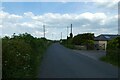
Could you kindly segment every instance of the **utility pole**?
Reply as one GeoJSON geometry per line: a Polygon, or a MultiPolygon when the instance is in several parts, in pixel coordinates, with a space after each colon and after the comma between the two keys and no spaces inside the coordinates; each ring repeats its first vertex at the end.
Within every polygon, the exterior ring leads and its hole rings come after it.
{"type": "Polygon", "coordinates": [[[62,33],[61,31],[61,36],[60,43],[62,43],[62,33]]]}
{"type": "Polygon", "coordinates": [[[43,27],[44,37],[45,39],[45,25],[43,25],[43,27]]]}
{"type": "Polygon", "coordinates": [[[68,31],[69,31],[68,27],[69,28],[67,25],[67,45],[68,47],[68,36],[69,32],[68,31]]]}
{"type": "Polygon", "coordinates": [[[70,38],[74,37],[73,36],[72,31],[72,23],[71,25],[71,29],[70,38]]]}
{"type": "Polygon", "coordinates": [[[67,25],[67,38],[68,36],[68,32],[69,34],[68,29],[69,27],[67,25]]]}
{"type": "Polygon", "coordinates": [[[62,31],[61,33],[61,41],[62,39],[62,31]]]}
{"type": "Polygon", "coordinates": [[[71,34],[72,32],[72,23],[71,25],[71,34]]]}

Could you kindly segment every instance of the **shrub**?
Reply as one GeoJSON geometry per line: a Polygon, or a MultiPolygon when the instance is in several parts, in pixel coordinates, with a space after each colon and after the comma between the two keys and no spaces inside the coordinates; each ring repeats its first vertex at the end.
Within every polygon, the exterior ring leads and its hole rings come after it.
{"type": "Polygon", "coordinates": [[[2,77],[5,78],[28,78],[35,77],[35,76],[37,72],[38,65],[40,64],[40,61],[47,46],[46,47],[47,40],[39,38],[35,38],[29,34],[25,33],[26,34],[19,34],[18,36],[14,34],[12,37],[13,38],[6,37],[2,38],[2,65],[3,67],[2,72],[3,70],[2,77]]]}
{"type": "Polygon", "coordinates": [[[106,60],[108,62],[112,63],[112,64],[120,66],[120,61],[119,63],[120,59],[120,49],[119,45],[120,47],[119,40],[120,42],[120,37],[118,37],[108,42],[107,47],[107,52],[106,50],[107,55],[106,53],[106,59],[103,60],[106,60]]]}

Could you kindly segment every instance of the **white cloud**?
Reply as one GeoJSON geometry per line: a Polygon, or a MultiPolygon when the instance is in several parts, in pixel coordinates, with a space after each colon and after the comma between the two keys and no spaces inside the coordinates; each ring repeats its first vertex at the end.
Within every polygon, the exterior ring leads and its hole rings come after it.
{"type": "Polygon", "coordinates": [[[38,16],[34,16],[33,19],[39,22],[41,22],[41,24],[45,24],[49,26],[63,27],[67,26],[71,23],[76,24],[76,27],[79,27],[81,25],[85,25],[87,23],[97,22],[98,23],[103,23],[104,21],[105,19],[106,21],[107,16],[103,13],[95,13],[85,12],[87,13],[77,14],[61,14],[55,13],[57,14],[53,13],[49,13],[42,15],[38,16]]]}
{"type": "Polygon", "coordinates": [[[34,28],[34,24],[24,22],[24,23],[19,24],[19,25],[28,27],[33,28],[34,28]]]}
{"type": "Polygon", "coordinates": [[[43,34],[43,32],[37,31],[36,31],[32,33],[34,36],[39,37],[37,36],[42,36],[43,34]]]}
{"type": "Polygon", "coordinates": [[[118,4],[119,0],[110,0],[112,1],[108,0],[106,1],[104,0],[98,0],[97,2],[96,0],[96,4],[95,2],[96,6],[104,8],[113,9],[118,9],[118,4]]]}
{"type": "Polygon", "coordinates": [[[119,2],[119,0],[93,0],[93,2],[119,2]]]}
{"type": "Polygon", "coordinates": [[[0,25],[0,28],[2,28],[2,25],[0,25]]]}
{"type": "Polygon", "coordinates": [[[28,13],[24,13],[24,15],[27,17],[31,17],[35,15],[31,12],[26,12],[28,13]]]}
{"type": "Polygon", "coordinates": [[[3,22],[7,23],[6,22],[10,23],[8,22],[13,23],[20,22],[18,21],[24,17],[18,15],[12,14],[6,13],[8,12],[0,11],[0,20],[3,20],[1,22],[5,23],[3,22]]]}
{"type": "Polygon", "coordinates": [[[117,28],[118,26],[117,21],[118,23],[118,19],[117,15],[107,15],[104,13],[92,13],[88,12],[79,14],[66,14],[52,13],[48,13],[41,15],[35,15],[31,12],[23,13],[25,14],[21,15],[10,14],[6,12],[1,11],[0,14],[0,20],[1,18],[3,22],[1,22],[1,23],[3,30],[3,35],[6,34],[20,33],[27,32],[33,34],[35,36],[39,37],[43,37],[43,24],[47,25],[46,26],[46,35],[48,38],[52,38],[52,34],[56,35],[55,39],[60,39],[60,33],[63,32],[63,38],[66,38],[66,29],[68,25],[69,27],[72,22],[73,26],[73,33],[75,34],[87,32],[94,32],[95,34],[108,33],[117,33],[117,28]]]}

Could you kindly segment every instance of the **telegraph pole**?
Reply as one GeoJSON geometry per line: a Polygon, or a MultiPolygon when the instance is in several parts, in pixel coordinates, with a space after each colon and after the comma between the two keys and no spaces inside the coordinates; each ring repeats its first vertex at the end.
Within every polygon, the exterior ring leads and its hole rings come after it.
{"type": "Polygon", "coordinates": [[[68,27],[69,28],[67,25],[67,45],[68,47],[68,36],[69,32],[68,31],[69,31],[68,27]]]}
{"type": "Polygon", "coordinates": [[[72,32],[72,23],[71,25],[71,34],[72,32]]]}
{"type": "Polygon", "coordinates": [[[74,37],[73,36],[72,31],[72,23],[71,25],[71,29],[70,38],[74,37]]]}
{"type": "Polygon", "coordinates": [[[69,34],[68,29],[69,27],[67,25],[67,38],[68,36],[68,32],[69,34]]]}
{"type": "Polygon", "coordinates": [[[62,33],[61,31],[61,36],[60,43],[62,43],[62,33]]]}
{"type": "Polygon", "coordinates": [[[61,33],[61,41],[62,39],[62,31],[61,33]]]}
{"type": "Polygon", "coordinates": [[[43,25],[43,27],[44,37],[45,39],[45,25],[43,25]]]}

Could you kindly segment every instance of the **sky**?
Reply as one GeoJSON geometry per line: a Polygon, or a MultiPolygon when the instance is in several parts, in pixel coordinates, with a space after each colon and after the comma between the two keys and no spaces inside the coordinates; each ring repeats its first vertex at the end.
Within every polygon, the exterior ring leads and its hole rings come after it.
{"type": "Polygon", "coordinates": [[[118,34],[118,2],[114,2],[116,1],[112,2],[2,2],[2,4],[0,7],[0,34],[1,32],[0,36],[4,37],[5,36],[10,36],[14,33],[18,34],[27,32],[36,37],[42,37],[44,36],[43,31],[43,25],[45,25],[45,31],[46,37],[47,39],[58,40],[61,38],[61,31],[62,33],[62,37],[63,39],[67,38],[67,35],[70,34],[70,26],[72,23],[73,27],[73,34],[74,36],[78,34],[87,33],[94,33],[95,35],[96,36],[102,34],[118,34]]]}

